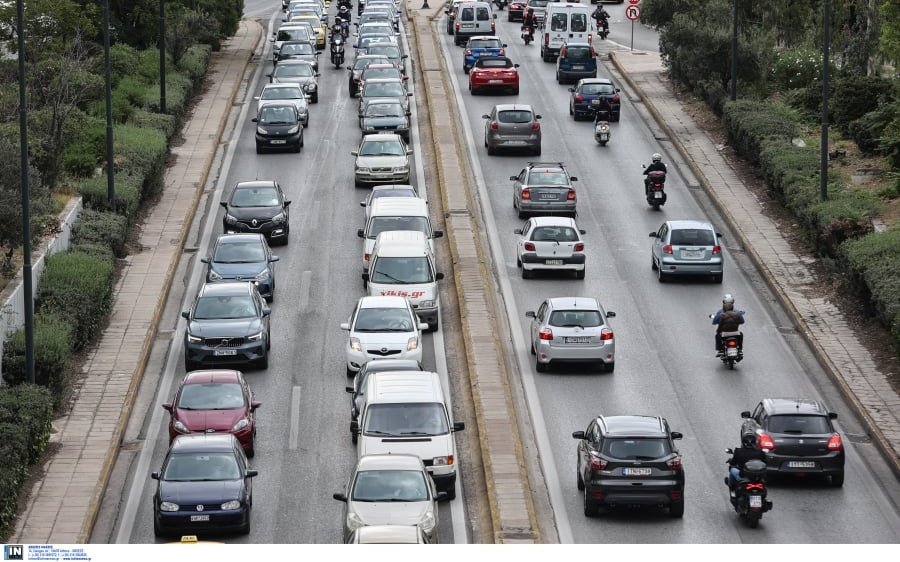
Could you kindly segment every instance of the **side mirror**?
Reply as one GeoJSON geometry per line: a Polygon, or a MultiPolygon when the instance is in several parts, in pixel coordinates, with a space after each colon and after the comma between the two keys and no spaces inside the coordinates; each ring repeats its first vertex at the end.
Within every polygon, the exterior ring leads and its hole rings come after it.
{"type": "Polygon", "coordinates": [[[353,69],[351,65],[350,67],[349,65],[345,68],[348,68],[346,69],[352,72],[353,69]]]}
{"type": "Polygon", "coordinates": [[[419,322],[418,325],[418,330],[425,331],[429,329],[429,324],[424,322],[419,322]]]}
{"type": "Polygon", "coordinates": [[[585,437],[585,432],[583,431],[576,431],[572,433],[572,437],[576,439],[584,439],[585,437]]]}
{"type": "Polygon", "coordinates": [[[717,231],[716,236],[722,238],[723,236],[723,234],[718,232],[717,231]]]}
{"type": "Polygon", "coordinates": [[[348,386],[344,388],[347,393],[354,393],[355,391],[354,387],[350,386],[348,386]]]}
{"type": "Polygon", "coordinates": [[[509,180],[512,181],[516,181],[518,180],[518,176],[514,175],[510,175],[512,176],[509,176],[509,180]]]}
{"type": "Polygon", "coordinates": [[[575,88],[573,87],[569,87],[568,90],[569,92],[573,92],[573,93],[575,92],[575,88]]]}
{"type": "Polygon", "coordinates": [[[340,329],[345,331],[349,331],[350,330],[349,323],[341,323],[340,325],[340,329]]]}
{"type": "Polygon", "coordinates": [[[358,150],[353,150],[352,152],[351,150],[351,155],[356,156],[358,156],[358,150]]]}
{"type": "Polygon", "coordinates": [[[503,49],[504,48],[506,48],[509,46],[506,44],[502,44],[503,49]]]}
{"type": "Polygon", "coordinates": [[[437,272],[435,275],[435,279],[437,280],[441,280],[445,277],[443,273],[441,272],[437,272]]]}
{"type": "Polygon", "coordinates": [[[257,118],[253,118],[252,117],[251,122],[256,123],[258,122],[258,119],[257,118]]]}
{"type": "Polygon", "coordinates": [[[733,453],[733,449],[731,448],[726,448],[725,451],[727,454],[732,455],[733,453]]]}
{"type": "Polygon", "coordinates": [[[578,181],[578,177],[574,176],[570,176],[570,181],[578,181]]]}
{"type": "Polygon", "coordinates": [[[411,93],[407,93],[407,95],[406,93],[407,97],[411,97],[414,95],[411,93]]]}
{"type": "Polygon", "coordinates": [[[254,98],[252,98],[256,101],[259,101],[260,97],[258,96],[254,96],[254,98]]]}
{"type": "Polygon", "coordinates": [[[352,420],[350,423],[350,429],[351,433],[358,434],[360,430],[358,420],[352,420]]]}
{"type": "Polygon", "coordinates": [[[366,201],[361,201],[360,204],[360,206],[365,208],[367,205],[366,206],[366,201]]]}
{"type": "Polygon", "coordinates": [[[271,313],[271,309],[267,307],[264,307],[262,310],[262,316],[264,317],[268,317],[271,313]]]}
{"type": "Polygon", "coordinates": [[[364,230],[362,229],[358,229],[357,234],[358,237],[363,238],[365,237],[364,230]]]}
{"type": "Polygon", "coordinates": [[[535,114],[535,118],[538,120],[542,119],[542,115],[537,114],[536,116],[535,114]]]}
{"type": "Polygon", "coordinates": [[[220,206],[227,209],[228,205],[228,203],[223,201],[224,202],[220,202],[220,206]]]}
{"type": "Polygon", "coordinates": [[[252,478],[252,477],[256,477],[258,475],[258,471],[254,469],[249,469],[245,471],[245,477],[252,478]]]}
{"type": "Polygon", "coordinates": [[[182,317],[188,319],[189,319],[190,315],[190,311],[182,311],[181,314],[182,317]]]}
{"type": "Polygon", "coordinates": [[[347,502],[347,496],[343,493],[334,493],[333,495],[333,499],[343,502],[347,502]]]}
{"type": "Polygon", "coordinates": [[[609,311],[606,313],[606,317],[608,318],[612,318],[616,317],[616,313],[613,311],[609,311]]]}
{"type": "Polygon", "coordinates": [[[171,403],[164,403],[160,406],[164,409],[171,412],[173,408],[173,404],[171,403]]]}
{"type": "Polygon", "coordinates": [[[679,440],[683,438],[683,437],[682,433],[678,432],[671,432],[670,435],[673,440],[679,440]]]}
{"type": "Polygon", "coordinates": [[[650,232],[649,235],[649,237],[653,237],[656,238],[658,237],[658,233],[656,232],[650,232]]]}
{"type": "Polygon", "coordinates": [[[521,235],[523,234],[523,229],[520,228],[513,230],[514,234],[521,235]]]}
{"type": "Polygon", "coordinates": [[[493,19],[497,19],[498,17],[498,15],[497,14],[493,14],[493,19]]]}
{"type": "Polygon", "coordinates": [[[742,411],[741,414],[741,418],[747,419],[751,418],[751,412],[749,411],[742,411]]]}
{"type": "Polygon", "coordinates": [[[517,63],[514,63],[514,68],[518,68],[521,66],[517,63]]]}
{"type": "Polygon", "coordinates": [[[586,230],[582,229],[579,229],[579,233],[583,235],[586,234],[586,230]]]}
{"type": "Polygon", "coordinates": [[[435,501],[439,502],[447,500],[449,497],[447,493],[448,492],[442,491],[441,492],[437,492],[435,496],[435,501]]]}
{"type": "Polygon", "coordinates": [[[531,318],[535,318],[536,316],[535,312],[533,311],[527,311],[525,314],[526,317],[531,318]]]}
{"type": "Polygon", "coordinates": [[[271,79],[273,76],[273,74],[269,73],[271,74],[266,74],[267,77],[271,79]]]}
{"type": "Polygon", "coordinates": [[[269,258],[269,262],[276,262],[280,261],[280,256],[272,256],[269,258]]]}
{"type": "Polygon", "coordinates": [[[829,412],[828,415],[829,419],[833,419],[831,420],[837,419],[838,415],[837,413],[833,412],[829,412]]]}
{"type": "Polygon", "coordinates": [[[620,91],[620,89],[616,88],[615,91],[617,93],[621,92],[620,91]]]}
{"type": "Polygon", "coordinates": [[[461,431],[465,429],[465,423],[463,422],[455,422],[453,425],[453,430],[454,432],[459,431],[461,431]]]}
{"type": "Polygon", "coordinates": [[[151,478],[155,480],[159,480],[160,478],[160,473],[155,471],[151,473],[151,478]]]}
{"type": "Polygon", "coordinates": [[[407,148],[406,150],[406,154],[409,155],[411,155],[413,153],[412,149],[407,148]]]}
{"type": "Polygon", "coordinates": [[[437,230],[436,230],[432,232],[432,238],[436,239],[437,238],[442,238],[444,234],[443,231],[437,230]]]}
{"type": "Polygon", "coordinates": [[[250,406],[251,410],[255,410],[261,407],[262,403],[259,401],[251,401],[251,402],[250,406]]]}
{"type": "Polygon", "coordinates": [[[481,116],[483,117],[481,118],[486,119],[490,119],[490,116],[486,114],[485,114],[481,116]]]}
{"type": "Polygon", "coordinates": [[[212,259],[208,256],[207,256],[200,258],[201,263],[209,264],[211,260],[212,259]]]}
{"type": "Polygon", "coordinates": [[[369,282],[369,279],[370,277],[368,273],[362,273],[361,276],[362,280],[367,283],[369,282]]]}
{"type": "Polygon", "coordinates": [[[284,203],[284,207],[289,207],[291,204],[291,200],[285,200],[284,203]]]}

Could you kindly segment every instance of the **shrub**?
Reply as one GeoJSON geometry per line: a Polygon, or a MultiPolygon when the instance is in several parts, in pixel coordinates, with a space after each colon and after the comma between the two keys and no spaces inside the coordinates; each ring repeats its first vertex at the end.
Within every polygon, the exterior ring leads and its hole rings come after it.
{"type": "Polygon", "coordinates": [[[113,263],[94,256],[72,252],[67,252],[54,255],[47,258],[38,293],[41,314],[54,314],[67,321],[73,326],[73,349],[79,350],[89,343],[101,327],[111,306],[113,263]]]}
{"type": "Polygon", "coordinates": [[[806,183],[818,181],[818,174],[819,156],[817,150],[811,147],[798,147],[783,138],[771,138],[763,141],[760,153],[760,170],[769,187],[783,202],[787,185],[791,185],[797,182],[806,183]]]}
{"type": "MultiPolygon", "coordinates": [[[[159,81],[159,50],[155,47],[142,50],[137,53],[138,60],[136,66],[130,72],[142,77],[148,85],[159,81]]],[[[167,62],[167,70],[168,68],[168,60],[167,62]]]]}
{"type": "Polygon", "coordinates": [[[782,104],[763,101],[745,100],[727,101],[724,107],[723,114],[723,120],[729,140],[739,154],[755,164],[759,163],[761,144],[764,139],[775,138],[789,141],[797,134],[796,113],[786,106],[782,104]]]}
{"type": "Polygon", "coordinates": [[[849,135],[864,154],[871,155],[881,152],[884,148],[882,141],[887,126],[898,117],[897,103],[882,105],[849,123],[847,130],[849,135]]]}
{"type": "Polygon", "coordinates": [[[162,131],[140,127],[130,124],[124,124],[115,126],[114,134],[116,141],[116,160],[117,176],[119,170],[138,177],[143,177],[140,186],[140,196],[142,200],[157,192],[161,185],[168,149],[166,136],[162,131]]]}
{"type": "Polygon", "coordinates": [[[806,87],[812,82],[819,79],[822,67],[822,51],[803,47],[776,53],[772,71],[772,79],[779,90],[787,90],[806,87]]]}
{"type": "Polygon", "coordinates": [[[50,392],[44,387],[33,384],[20,384],[12,387],[3,387],[0,391],[0,423],[15,423],[21,428],[26,438],[27,446],[26,455],[28,463],[35,463],[43,453],[47,445],[52,428],[51,424],[53,413],[50,392]]]}
{"type": "Polygon", "coordinates": [[[809,83],[807,86],[785,91],[785,103],[802,113],[807,120],[816,121],[821,121],[822,97],[822,83],[816,80],[809,83]]]}
{"type": "MultiPolygon", "coordinates": [[[[111,78],[112,86],[116,87],[122,78],[131,74],[138,65],[139,61],[139,52],[132,46],[122,43],[110,44],[110,56],[111,78]]],[[[103,74],[103,57],[97,57],[98,68],[94,71],[98,74],[103,74]]]]}
{"type": "Polygon", "coordinates": [[[118,257],[125,257],[124,247],[127,235],[127,221],[125,217],[113,212],[90,209],[84,209],[79,216],[78,220],[73,226],[71,244],[91,246],[93,245],[104,246],[109,249],[118,257]]]}
{"type": "Polygon", "coordinates": [[[167,138],[171,138],[176,131],[176,121],[171,115],[152,112],[138,108],[131,116],[130,123],[136,127],[156,129],[164,133],[167,138]]]}
{"type": "Polygon", "coordinates": [[[194,45],[187,50],[180,60],[178,65],[180,69],[187,73],[188,77],[195,83],[205,75],[211,50],[210,45],[194,45]]]}
{"type": "Polygon", "coordinates": [[[7,422],[0,422],[0,454],[4,460],[4,467],[0,474],[0,532],[5,533],[17,514],[18,498],[21,488],[27,477],[26,449],[27,445],[23,433],[16,424],[7,422]]]}
{"type": "MultiPolygon", "coordinates": [[[[115,198],[112,209],[116,212],[125,216],[131,224],[136,214],[140,201],[141,186],[143,182],[143,177],[133,173],[116,173],[115,178],[115,198]]],[[[77,189],[83,198],[83,203],[86,208],[97,209],[108,209],[108,190],[106,174],[86,179],[77,184],[77,189]]]]}
{"type": "MultiPolygon", "coordinates": [[[[193,83],[186,73],[175,72],[167,72],[166,79],[166,89],[167,113],[180,117],[183,113],[185,109],[188,96],[192,90],[193,83]]],[[[157,82],[147,90],[144,96],[143,103],[144,107],[156,112],[160,112],[160,98],[159,85],[157,82]]]]}
{"type": "MultiPolygon", "coordinates": [[[[69,365],[73,346],[73,326],[68,322],[53,315],[39,314],[35,316],[34,333],[34,374],[36,383],[49,389],[55,407],[59,407],[69,396],[71,381],[69,365]]],[[[4,380],[11,385],[17,385],[25,381],[25,352],[24,329],[20,329],[12,334],[5,343],[3,353],[4,380]]]]}
{"type": "Polygon", "coordinates": [[[842,76],[837,79],[834,86],[834,101],[831,106],[834,125],[842,131],[847,132],[849,124],[862,116],[894,101],[894,88],[891,81],[877,76],[842,76]]]}

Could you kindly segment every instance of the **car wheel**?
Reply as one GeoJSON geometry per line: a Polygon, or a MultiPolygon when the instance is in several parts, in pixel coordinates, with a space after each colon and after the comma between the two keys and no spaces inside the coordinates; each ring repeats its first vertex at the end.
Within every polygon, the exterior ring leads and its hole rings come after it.
{"type": "Polygon", "coordinates": [[[560,81],[560,76],[558,70],[555,75],[555,79],[559,85],[563,83],[560,81]]]}
{"type": "Polygon", "coordinates": [[[464,65],[463,66],[463,70],[465,74],[469,74],[470,69],[469,68],[468,66],[464,65]]]}
{"type": "Polygon", "coordinates": [[[540,362],[539,360],[536,360],[535,364],[535,368],[538,373],[543,373],[547,371],[548,367],[548,365],[540,362]]]}
{"type": "Polygon", "coordinates": [[[246,535],[250,534],[251,528],[250,514],[248,512],[248,518],[246,524],[240,528],[239,533],[239,534],[246,535]]]}
{"type": "Polygon", "coordinates": [[[599,514],[599,510],[597,504],[589,497],[589,492],[585,489],[583,493],[583,512],[586,517],[595,517],[599,514]]]}
{"type": "Polygon", "coordinates": [[[578,491],[585,491],[585,486],[581,472],[578,466],[578,462],[576,459],[576,483],[578,491]]]}
{"type": "Polygon", "coordinates": [[[536,351],[533,342],[532,342],[530,346],[530,351],[532,355],[536,355],[536,351]]]}
{"type": "Polygon", "coordinates": [[[262,358],[261,357],[258,361],[257,366],[259,369],[267,369],[269,364],[269,362],[268,353],[265,353],[262,358]]]}
{"type": "Polygon", "coordinates": [[[255,448],[253,443],[251,441],[251,445],[249,449],[247,450],[246,455],[249,458],[253,458],[255,455],[255,448]]]}
{"type": "Polygon", "coordinates": [[[577,122],[577,116],[574,111],[572,104],[570,102],[569,107],[569,115],[573,116],[573,117],[577,122]]]}
{"type": "Polygon", "coordinates": [[[517,216],[519,219],[523,219],[527,218],[528,214],[527,212],[520,210],[518,210],[517,215],[517,216]]]}
{"type": "Polygon", "coordinates": [[[358,434],[356,433],[352,433],[351,436],[351,440],[352,444],[356,445],[358,442],[358,434]]]}
{"type": "Polygon", "coordinates": [[[723,281],[723,274],[716,274],[714,275],[713,276],[713,282],[717,284],[721,284],[723,281]]]}
{"type": "Polygon", "coordinates": [[[429,332],[433,332],[437,330],[439,326],[439,322],[436,318],[433,323],[429,323],[429,327],[428,330],[429,332]]]}
{"type": "Polygon", "coordinates": [[[319,99],[318,97],[318,93],[315,94],[315,95],[311,97],[311,102],[314,103],[318,103],[319,99]]]}
{"type": "Polygon", "coordinates": [[[541,147],[539,144],[537,147],[533,149],[533,154],[536,156],[540,156],[541,154],[541,147]]]}
{"type": "Polygon", "coordinates": [[[308,128],[309,126],[309,119],[307,119],[304,123],[303,121],[303,126],[304,128],[308,128]]]}
{"type": "Polygon", "coordinates": [[[261,154],[264,152],[262,148],[258,143],[256,146],[256,154],[261,154]]]}
{"type": "Polygon", "coordinates": [[[602,369],[600,370],[610,373],[614,372],[615,368],[615,363],[616,362],[612,361],[611,362],[605,363],[602,364],[602,369]]]}
{"type": "Polygon", "coordinates": [[[189,372],[200,369],[200,365],[196,362],[189,359],[186,354],[184,362],[185,371],[189,372]]]}
{"type": "MultiPolygon", "coordinates": [[[[267,333],[266,348],[267,351],[271,349],[271,338],[270,329],[267,333]]],[[[274,297],[274,288],[273,290],[273,299],[274,297]]]]}
{"type": "Polygon", "coordinates": [[[663,274],[662,268],[658,266],[657,268],[658,278],[658,282],[661,283],[665,283],[668,279],[668,275],[664,273],[663,274]]]}
{"type": "Polygon", "coordinates": [[[524,279],[530,279],[532,276],[532,272],[529,270],[523,267],[521,273],[521,277],[524,279]]]}
{"type": "Polygon", "coordinates": [[[684,513],[684,500],[670,502],[669,513],[670,517],[675,518],[679,518],[683,517],[684,513]]]}
{"type": "Polygon", "coordinates": [[[831,475],[830,480],[830,484],[834,487],[842,487],[844,482],[844,472],[842,471],[831,475]]]}
{"type": "Polygon", "coordinates": [[[585,279],[586,270],[579,270],[575,272],[575,278],[581,280],[585,279]]]}
{"type": "Polygon", "coordinates": [[[496,153],[496,148],[492,147],[489,143],[487,145],[486,143],[487,149],[487,154],[490,155],[495,155],[496,153]]]}
{"type": "Polygon", "coordinates": [[[302,142],[298,142],[295,148],[294,152],[296,153],[300,153],[302,149],[303,144],[302,142]]]}
{"type": "Polygon", "coordinates": [[[512,95],[519,95],[519,88],[517,87],[512,89],[512,95]]]}
{"type": "Polygon", "coordinates": [[[522,265],[521,259],[517,256],[516,263],[516,267],[521,269],[522,265]]]}
{"type": "Polygon", "coordinates": [[[155,516],[154,518],[154,536],[159,537],[163,537],[167,535],[167,533],[161,528],[159,526],[157,522],[155,516]]]}
{"type": "Polygon", "coordinates": [[[268,296],[264,297],[265,301],[268,303],[272,303],[274,299],[274,292],[268,296]]]}
{"type": "Polygon", "coordinates": [[[446,498],[448,501],[456,498],[456,487],[454,483],[452,486],[451,486],[445,491],[447,495],[446,498]]]}

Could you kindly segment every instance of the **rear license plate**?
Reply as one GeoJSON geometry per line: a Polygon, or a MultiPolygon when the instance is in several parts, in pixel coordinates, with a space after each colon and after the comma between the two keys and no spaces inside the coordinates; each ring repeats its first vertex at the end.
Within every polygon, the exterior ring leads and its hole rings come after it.
{"type": "Polygon", "coordinates": [[[574,70],[584,70],[584,65],[573,65],[572,68],[574,70]]]}
{"type": "Polygon", "coordinates": [[[738,350],[735,348],[728,348],[727,351],[727,356],[730,357],[736,357],[738,354],[738,350]]]}
{"type": "Polygon", "coordinates": [[[214,350],[214,356],[235,356],[237,353],[237,351],[233,349],[226,349],[224,350],[214,350]]]}
{"type": "Polygon", "coordinates": [[[468,23],[464,23],[460,26],[464,28],[471,28],[475,25],[474,24],[468,23]]]}
{"type": "Polygon", "coordinates": [[[761,496],[755,495],[751,495],[749,498],[749,506],[752,508],[761,508],[762,506],[762,500],[761,496]]]}
{"type": "Polygon", "coordinates": [[[654,198],[658,199],[662,199],[663,198],[663,194],[664,193],[656,191],[658,192],[654,192],[654,198]]]}
{"type": "Polygon", "coordinates": [[[208,513],[203,515],[191,515],[190,517],[190,521],[193,522],[198,522],[209,521],[209,517],[208,513]]]}
{"type": "Polygon", "coordinates": [[[647,476],[651,475],[651,468],[647,467],[643,467],[639,468],[623,468],[623,476],[647,476]]]}
{"type": "Polygon", "coordinates": [[[282,144],[286,144],[286,140],[281,139],[277,139],[275,140],[270,140],[271,144],[274,144],[278,145],[282,144]]]}
{"type": "Polygon", "coordinates": [[[549,259],[545,260],[545,265],[563,265],[563,260],[557,259],[549,259]]]}
{"type": "Polygon", "coordinates": [[[787,464],[789,468],[803,468],[812,469],[816,468],[816,462],[812,461],[789,461],[787,464]]]}
{"type": "Polygon", "coordinates": [[[545,193],[541,194],[540,199],[545,200],[554,200],[557,198],[555,194],[551,193],[545,193]]]}
{"type": "Polygon", "coordinates": [[[488,81],[489,84],[502,84],[503,82],[503,80],[495,79],[493,79],[488,81]]]}
{"type": "Polygon", "coordinates": [[[703,252],[699,250],[682,250],[681,254],[683,258],[696,259],[702,258],[703,252]]]}
{"type": "Polygon", "coordinates": [[[516,146],[520,146],[525,145],[525,141],[521,140],[510,140],[505,142],[507,145],[516,146]]]}
{"type": "Polygon", "coordinates": [[[592,100],[591,103],[593,105],[598,105],[600,104],[600,100],[598,99],[594,99],[596,100],[592,100]]]}
{"type": "Polygon", "coordinates": [[[565,337],[564,339],[565,343],[581,344],[582,343],[589,343],[590,339],[589,337],[585,337],[565,337]]]}

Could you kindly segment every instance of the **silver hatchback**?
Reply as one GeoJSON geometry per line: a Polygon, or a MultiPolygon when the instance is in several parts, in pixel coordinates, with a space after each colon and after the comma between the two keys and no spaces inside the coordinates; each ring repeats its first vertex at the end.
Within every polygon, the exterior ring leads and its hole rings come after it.
{"type": "Polygon", "coordinates": [[[716,231],[709,222],[690,220],[674,220],[663,223],[658,231],[648,234],[654,239],[651,250],[651,268],[657,272],[660,284],[667,281],[670,276],[680,275],[693,276],[699,275],[712,276],[714,283],[722,283],[724,268],[724,258],[719,238],[723,236],[716,231]]]}
{"type": "Polygon", "coordinates": [[[531,318],[530,332],[531,346],[531,353],[536,356],[535,368],[539,372],[545,372],[551,364],[568,363],[594,363],[607,372],[613,372],[615,364],[615,344],[614,333],[607,323],[605,319],[615,317],[615,313],[604,309],[597,299],[589,297],[558,297],[545,300],[537,311],[526,311],[526,317],[531,318]]]}
{"type": "Polygon", "coordinates": [[[509,149],[525,149],[536,155],[541,155],[541,127],[539,121],[543,116],[536,114],[531,105],[517,104],[502,104],[494,106],[490,114],[481,116],[485,119],[484,138],[484,144],[489,155],[495,155],[500,148],[509,149]]]}

